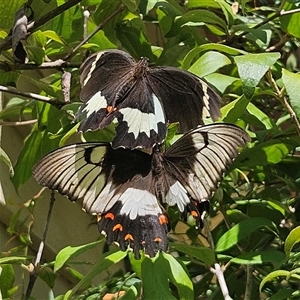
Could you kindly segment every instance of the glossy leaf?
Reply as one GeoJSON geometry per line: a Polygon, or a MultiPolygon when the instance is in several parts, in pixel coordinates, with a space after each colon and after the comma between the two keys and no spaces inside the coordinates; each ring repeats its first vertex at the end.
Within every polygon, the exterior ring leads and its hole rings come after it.
{"type": "Polygon", "coordinates": [[[299,226],[295,228],[291,230],[291,231],[287,237],[284,244],[284,250],[288,258],[289,257],[290,257],[291,252],[293,248],[296,244],[300,242],[300,226],[299,226]]]}
{"type": "Polygon", "coordinates": [[[231,63],[230,59],[229,59],[224,55],[218,52],[213,51],[209,51],[202,55],[189,69],[189,71],[201,77],[205,76],[214,72],[220,68],[231,63]]]}
{"type": "Polygon", "coordinates": [[[13,176],[14,175],[14,171],[12,163],[9,157],[4,150],[0,147],[0,160],[4,162],[7,166],[9,170],[10,176],[13,176]]]}
{"type": "Polygon", "coordinates": [[[85,276],[73,289],[68,291],[65,295],[63,299],[65,300],[70,299],[72,299],[72,297],[77,291],[85,288],[89,285],[96,275],[100,274],[108,268],[113,265],[119,262],[124,258],[126,257],[127,253],[128,252],[118,251],[117,252],[109,253],[102,257],[97,261],[93,267],[85,276]]]}
{"type": "Polygon", "coordinates": [[[253,232],[262,227],[268,227],[272,229],[272,230],[276,229],[276,225],[268,219],[264,218],[250,218],[245,220],[244,220],[234,226],[221,236],[216,245],[216,251],[218,252],[222,252],[227,250],[231,248],[236,245],[246,237],[253,232]]]}
{"type": "Polygon", "coordinates": [[[272,65],[274,65],[276,61],[280,58],[280,53],[262,53],[260,54],[250,54],[239,56],[234,57],[234,60],[237,66],[240,77],[243,83],[244,91],[246,97],[251,98],[254,92],[254,89],[258,84],[261,79],[272,65]]]}
{"type": "Polygon", "coordinates": [[[300,89],[300,74],[295,74],[284,69],[282,69],[282,81],[286,89],[286,91],[289,97],[289,100],[298,118],[300,117],[300,105],[299,101],[300,89]]]}
{"type": "Polygon", "coordinates": [[[83,245],[74,247],[72,246],[68,246],[61,250],[57,255],[55,259],[54,268],[54,272],[56,272],[66,263],[71,259],[88,250],[93,248],[103,242],[104,241],[100,240],[98,241],[83,245]]]}

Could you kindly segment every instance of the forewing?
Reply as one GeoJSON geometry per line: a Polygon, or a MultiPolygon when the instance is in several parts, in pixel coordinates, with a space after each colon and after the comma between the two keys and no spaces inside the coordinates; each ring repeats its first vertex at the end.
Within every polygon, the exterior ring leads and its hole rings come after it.
{"type": "Polygon", "coordinates": [[[165,168],[171,176],[173,176],[182,186],[190,197],[195,200],[200,201],[209,200],[212,196],[222,178],[222,174],[239,153],[240,147],[244,147],[249,138],[248,134],[242,129],[234,125],[230,124],[221,123],[202,126],[190,131],[173,144],[164,154],[165,168]]]}
{"type": "Polygon", "coordinates": [[[120,95],[118,94],[123,88],[126,83],[127,78],[130,77],[130,72],[135,64],[134,60],[130,55],[125,52],[117,50],[110,50],[108,51],[101,51],[87,58],[80,68],[81,75],[80,77],[81,87],[80,100],[85,103],[80,108],[76,116],[76,117],[81,119],[79,130],[84,132],[88,130],[94,130],[102,128],[108,125],[117,116],[117,112],[110,111],[110,107],[115,107],[115,102],[120,95]]]}
{"type": "Polygon", "coordinates": [[[163,104],[166,114],[167,121],[171,123],[179,121],[180,125],[179,131],[183,133],[198,126],[199,124],[203,124],[203,119],[210,116],[214,120],[218,119],[220,112],[220,104],[221,100],[218,94],[202,80],[195,75],[187,71],[172,67],[155,67],[157,68],[150,69],[147,78],[154,92],[163,104]]]}

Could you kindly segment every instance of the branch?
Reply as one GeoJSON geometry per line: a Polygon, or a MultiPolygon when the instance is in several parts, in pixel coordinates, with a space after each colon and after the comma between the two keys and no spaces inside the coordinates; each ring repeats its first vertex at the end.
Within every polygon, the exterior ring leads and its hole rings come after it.
{"type": "Polygon", "coordinates": [[[27,288],[26,294],[24,298],[24,300],[28,300],[29,299],[34,286],[35,282],[37,278],[37,275],[44,248],[50,222],[54,204],[55,200],[54,193],[56,192],[52,191],[51,194],[49,208],[47,217],[44,230],[42,237],[37,254],[33,269],[30,273],[30,277],[29,282],[27,288]]]}
{"type": "Polygon", "coordinates": [[[60,108],[66,104],[67,103],[62,102],[57,99],[48,97],[33,93],[27,92],[21,92],[17,90],[18,89],[11,87],[0,86],[0,91],[9,93],[32,99],[43,102],[48,103],[54,106],[58,109],[62,109],[60,108]]]}
{"type": "Polygon", "coordinates": [[[210,271],[215,274],[218,280],[220,288],[221,288],[222,293],[225,300],[232,300],[232,298],[230,297],[226,282],[225,280],[223,271],[221,267],[218,263],[215,263],[214,266],[216,268],[210,268],[210,271]]]}
{"type": "MultiPolygon", "coordinates": [[[[39,27],[43,25],[50,20],[62,13],[66,10],[79,3],[81,1],[79,0],[69,0],[69,1],[65,3],[46,14],[36,21],[33,21],[29,23],[27,29],[29,34],[33,32],[39,27]]],[[[11,48],[12,44],[12,36],[10,35],[6,37],[6,38],[0,45],[0,52],[7,49],[11,48]]]]}

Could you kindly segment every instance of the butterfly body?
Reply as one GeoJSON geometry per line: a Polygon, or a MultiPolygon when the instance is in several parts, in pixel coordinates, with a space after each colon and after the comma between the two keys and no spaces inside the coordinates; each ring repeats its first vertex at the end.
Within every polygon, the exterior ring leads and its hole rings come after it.
{"type": "Polygon", "coordinates": [[[180,122],[180,132],[185,132],[203,123],[203,118],[210,116],[215,120],[219,115],[220,98],[207,84],[195,75],[186,71],[173,67],[149,67],[147,58],[143,58],[137,63],[128,53],[118,50],[110,50],[97,53],[88,58],[81,67],[81,99],[84,103],[80,108],[77,114],[77,118],[83,118],[78,131],[84,131],[102,129],[115,119],[119,120],[116,129],[116,136],[112,144],[113,148],[141,148],[150,149],[156,144],[162,143],[166,135],[166,127],[168,123],[180,122]]]}

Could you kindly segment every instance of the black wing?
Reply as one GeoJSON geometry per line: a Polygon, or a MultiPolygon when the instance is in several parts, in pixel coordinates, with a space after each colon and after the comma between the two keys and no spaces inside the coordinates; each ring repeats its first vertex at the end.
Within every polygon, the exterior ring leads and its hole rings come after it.
{"type": "Polygon", "coordinates": [[[210,117],[215,121],[220,115],[220,108],[221,100],[218,94],[203,81],[198,77],[190,72],[173,67],[157,67],[149,70],[147,78],[153,91],[163,104],[168,122],[179,122],[180,124],[179,130],[182,133],[194,128],[203,123],[203,118],[210,117]]]}
{"type": "Polygon", "coordinates": [[[239,153],[239,148],[244,147],[249,138],[248,134],[241,128],[231,124],[221,123],[201,126],[185,134],[178,140],[163,154],[165,170],[172,179],[174,183],[170,188],[165,198],[165,202],[169,203],[173,200],[176,199],[178,207],[183,207],[183,203],[188,203],[190,197],[198,202],[209,200],[212,196],[222,178],[222,174],[239,153]],[[175,195],[180,195],[180,197],[175,198],[175,195]]]}
{"type": "Polygon", "coordinates": [[[98,227],[100,232],[104,231],[107,235],[107,243],[118,242],[123,251],[129,246],[133,248],[136,259],[140,257],[139,250],[143,250],[152,257],[160,250],[167,251],[167,219],[163,214],[155,195],[155,186],[151,171],[151,156],[138,150],[133,151],[122,149],[113,150],[109,143],[83,143],[63,147],[50,153],[40,160],[33,170],[34,177],[41,184],[68,196],[71,201],[83,200],[83,207],[89,214],[97,214],[99,218],[98,227]]]}
{"type": "Polygon", "coordinates": [[[114,149],[120,147],[135,149],[133,148],[142,148],[151,149],[155,143],[160,143],[164,140],[166,133],[166,124],[164,112],[162,105],[145,80],[143,73],[146,69],[148,64],[146,59],[136,63],[132,57],[125,52],[117,50],[110,50],[97,53],[87,59],[83,64],[81,68],[81,99],[84,103],[80,108],[76,118],[82,119],[79,130],[84,132],[90,130],[94,130],[103,128],[109,124],[117,117],[119,124],[116,129],[117,133],[112,145],[114,149]]]}

